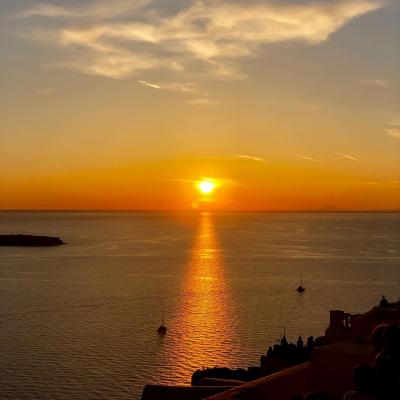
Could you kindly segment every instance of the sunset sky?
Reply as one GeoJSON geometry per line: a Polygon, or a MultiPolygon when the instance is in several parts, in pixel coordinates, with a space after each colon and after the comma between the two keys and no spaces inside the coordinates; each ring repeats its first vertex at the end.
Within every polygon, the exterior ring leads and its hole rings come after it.
{"type": "Polygon", "coordinates": [[[0,71],[1,85],[0,108],[0,209],[86,209],[153,210],[217,209],[228,210],[335,210],[400,209],[400,1],[360,0],[202,0],[62,0],[54,1],[2,0],[0,4],[0,71]],[[215,183],[215,188],[208,194],[198,190],[201,179],[215,183]]]}

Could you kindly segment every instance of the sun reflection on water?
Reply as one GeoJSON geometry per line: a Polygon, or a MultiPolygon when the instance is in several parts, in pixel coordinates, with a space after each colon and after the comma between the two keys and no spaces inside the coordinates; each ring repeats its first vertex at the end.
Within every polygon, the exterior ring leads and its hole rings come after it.
{"type": "Polygon", "coordinates": [[[224,265],[220,247],[217,239],[211,213],[202,213],[200,217],[199,226],[192,250],[191,258],[188,264],[182,285],[181,296],[174,318],[169,322],[169,330],[164,345],[164,356],[167,365],[174,366],[174,371],[168,371],[168,382],[189,383],[191,374],[195,370],[204,366],[232,366],[233,354],[235,350],[233,321],[230,315],[232,304],[230,291],[224,276],[224,265]]]}

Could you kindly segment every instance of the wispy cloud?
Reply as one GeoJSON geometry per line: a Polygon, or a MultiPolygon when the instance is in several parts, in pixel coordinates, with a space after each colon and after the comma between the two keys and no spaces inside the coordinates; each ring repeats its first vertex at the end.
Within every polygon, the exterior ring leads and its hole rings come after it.
{"type": "Polygon", "coordinates": [[[144,71],[166,69],[174,71],[188,71],[196,63],[196,68],[210,75],[232,79],[242,79],[246,77],[241,61],[259,55],[263,46],[268,44],[290,42],[316,45],[325,41],[335,32],[355,18],[383,7],[381,0],[340,0],[280,5],[275,2],[236,1],[212,0],[194,1],[173,13],[167,13],[157,6],[157,2],[146,0],[118,0],[112,1],[96,0],[89,3],[72,2],[62,6],[46,3],[19,11],[12,16],[17,22],[13,23],[12,30],[21,25],[19,32],[30,38],[51,42],[59,46],[66,52],[65,59],[57,61],[54,66],[73,69],[82,73],[100,75],[116,79],[120,79],[139,74],[144,71]],[[43,18],[51,19],[52,23],[42,24],[43,18]],[[29,26],[24,32],[22,26],[29,26]],[[30,24],[23,24],[28,19],[30,24]]]}
{"type": "Polygon", "coordinates": [[[111,8],[109,0],[95,0],[84,4],[74,3],[64,6],[51,4],[43,2],[22,10],[16,12],[9,16],[12,19],[25,19],[35,17],[65,17],[77,19],[81,19],[94,17],[99,18],[108,18],[117,16],[137,10],[151,2],[151,0],[114,0],[111,8]]]}
{"type": "Polygon", "coordinates": [[[307,156],[298,154],[295,156],[298,157],[298,158],[306,160],[315,162],[319,162],[320,160],[307,156]]]}
{"type": "Polygon", "coordinates": [[[255,156],[245,155],[240,154],[236,154],[235,157],[247,160],[259,162],[266,163],[266,160],[263,158],[255,156]]]}
{"type": "Polygon", "coordinates": [[[202,94],[207,97],[211,93],[206,92],[201,89],[199,85],[193,83],[185,82],[176,82],[154,83],[142,80],[139,80],[138,83],[155,89],[171,91],[175,92],[179,92],[187,94],[202,94]]]}
{"type": "Polygon", "coordinates": [[[187,101],[188,104],[192,106],[216,106],[220,105],[220,101],[216,99],[205,97],[201,97],[203,98],[198,98],[192,99],[187,101]]]}
{"type": "Polygon", "coordinates": [[[207,92],[202,89],[198,84],[187,82],[182,83],[180,82],[168,82],[163,84],[163,88],[170,91],[186,93],[191,94],[201,94],[205,96],[207,96],[211,94],[207,92]]]}
{"type": "Polygon", "coordinates": [[[385,132],[391,137],[400,139],[400,126],[398,127],[394,127],[385,129],[385,132]]]}
{"type": "Polygon", "coordinates": [[[359,161],[359,159],[357,157],[350,155],[338,152],[336,152],[332,153],[339,157],[349,159],[355,161],[359,161]]]}
{"type": "Polygon", "coordinates": [[[389,136],[393,138],[399,139],[400,137],[400,116],[395,114],[390,116],[389,117],[387,121],[387,126],[383,131],[389,136]]]}
{"type": "Polygon", "coordinates": [[[43,17],[69,17],[73,14],[69,10],[61,6],[49,4],[39,4],[31,8],[17,12],[10,16],[13,19],[18,19],[34,17],[38,16],[43,17]]]}
{"type": "Polygon", "coordinates": [[[145,71],[152,69],[165,69],[174,70],[176,66],[167,62],[163,63],[162,60],[145,55],[132,54],[128,52],[118,52],[110,48],[109,50],[103,49],[106,54],[102,55],[100,51],[97,55],[92,55],[89,61],[84,53],[71,61],[60,62],[56,62],[42,66],[47,69],[55,69],[59,68],[66,69],[70,69],[88,75],[96,75],[116,79],[123,79],[133,75],[137,75],[145,71]]]}
{"type": "Polygon", "coordinates": [[[147,86],[154,89],[163,89],[157,84],[148,82],[146,81],[140,80],[137,82],[143,85],[147,86]]]}
{"type": "Polygon", "coordinates": [[[55,89],[50,87],[46,88],[43,88],[38,90],[37,93],[40,95],[49,95],[55,92],[55,89]]]}
{"type": "Polygon", "coordinates": [[[360,80],[360,83],[363,84],[378,87],[385,88],[389,86],[389,82],[383,79],[367,79],[365,80],[360,80]]]}

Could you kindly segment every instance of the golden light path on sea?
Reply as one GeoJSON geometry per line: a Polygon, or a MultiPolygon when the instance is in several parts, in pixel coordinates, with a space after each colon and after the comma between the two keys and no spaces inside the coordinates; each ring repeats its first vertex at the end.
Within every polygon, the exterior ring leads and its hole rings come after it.
{"type": "Polygon", "coordinates": [[[211,213],[204,212],[199,215],[199,226],[193,245],[191,257],[182,283],[181,296],[174,318],[168,322],[171,328],[168,332],[165,343],[165,357],[168,365],[174,366],[175,370],[166,372],[170,374],[188,377],[197,369],[204,367],[225,366],[232,366],[232,356],[235,352],[235,346],[234,323],[230,315],[232,309],[230,291],[224,276],[224,264],[211,213]]]}

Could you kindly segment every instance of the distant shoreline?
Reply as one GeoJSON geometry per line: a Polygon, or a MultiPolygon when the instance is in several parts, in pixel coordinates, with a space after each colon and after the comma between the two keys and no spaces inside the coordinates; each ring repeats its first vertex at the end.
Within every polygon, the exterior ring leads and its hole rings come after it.
{"type": "Polygon", "coordinates": [[[9,234],[7,235],[0,235],[0,246],[25,247],[42,247],[59,246],[65,244],[60,238],[56,237],[35,235],[15,234],[9,234]]]}

